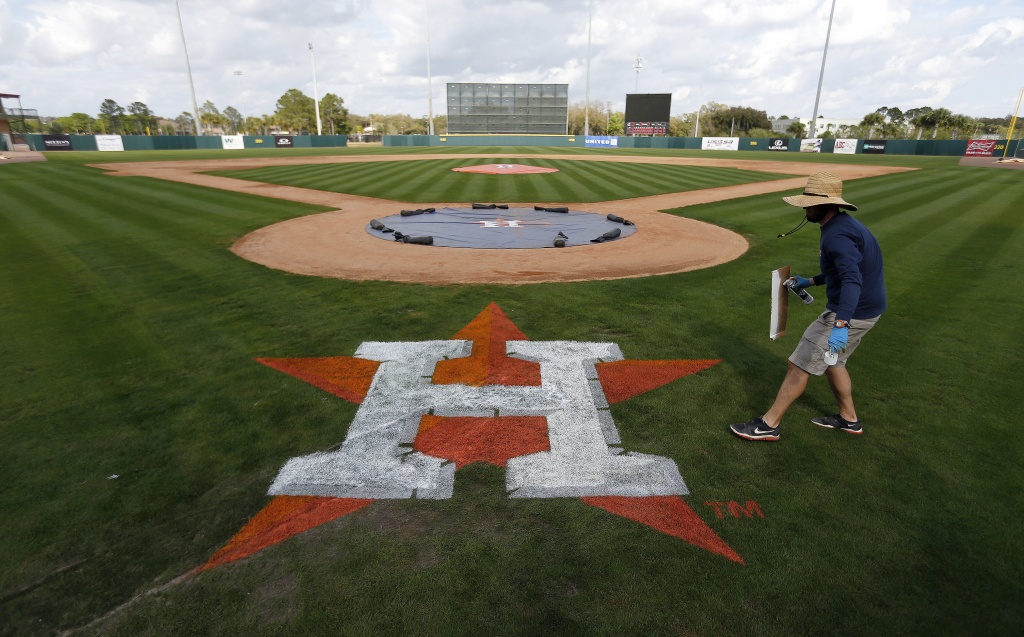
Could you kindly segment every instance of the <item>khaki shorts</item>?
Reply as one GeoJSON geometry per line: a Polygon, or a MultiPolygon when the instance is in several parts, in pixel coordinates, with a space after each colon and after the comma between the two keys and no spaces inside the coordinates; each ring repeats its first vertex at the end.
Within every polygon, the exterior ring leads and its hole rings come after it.
{"type": "MultiPolygon", "coordinates": [[[[824,356],[829,350],[828,341],[834,325],[835,313],[829,309],[818,316],[816,320],[809,325],[796,348],[789,358],[794,365],[813,375],[820,376],[824,374],[828,366],[824,360],[824,356]]],[[[847,346],[845,351],[840,353],[835,367],[845,367],[846,362],[859,345],[863,337],[877,322],[880,316],[867,319],[853,319],[849,321],[849,337],[847,346]]]]}

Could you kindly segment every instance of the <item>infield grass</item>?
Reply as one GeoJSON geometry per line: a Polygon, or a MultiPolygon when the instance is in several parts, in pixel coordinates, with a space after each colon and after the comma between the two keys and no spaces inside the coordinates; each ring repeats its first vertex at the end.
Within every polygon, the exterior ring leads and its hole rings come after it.
{"type": "Polygon", "coordinates": [[[532,159],[454,159],[448,160],[405,162],[374,162],[347,164],[280,166],[238,171],[220,171],[213,174],[248,180],[411,202],[426,203],[452,200],[466,202],[595,202],[782,179],[790,176],[729,168],[532,159]],[[451,172],[455,168],[494,163],[501,164],[519,164],[557,169],[557,173],[525,175],[493,175],[451,172]]]}
{"type": "Polygon", "coordinates": [[[727,425],[762,413],[773,398],[800,330],[824,305],[791,305],[792,334],[775,343],[767,341],[768,271],[787,264],[803,275],[817,272],[817,230],[812,226],[782,241],[775,234],[793,227],[801,214],[772,194],[676,211],[742,232],[752,246],[740,259],[711,269],[659,277],[590,283],[438,287],[319,279],[269,270],[232,255],[229,244],[256,228],[321,208],[143,178],[112,178],[53,152],[54,162],[0,166],[0,484],[0,635],[371,635],[1012,635],[1024,624],[1024,550],[1020,530],[1022,470],[1019,366],[1024,349],[1017,327],[1024,315],[1024,172],[957,167],[955,158],[898,158],[919,171],[848,182],[844,192],[884,249],[890,308],[849,363],[865,435],[853,436],[812,426],[808,419],[834,410],[827,384],[818,378],[787,415],[780,443],[748,443],[729,435],[727,425]],[[722,364],[617,405],[612,409],[625,449],[673,458],[692,492],[686,501],[746,562],[746,567],[573,499],[508,499],[502,469],[474,464],[458,471],[453,499],[384,501],[238,561],[169,586],[174,578],[204,562],[270,501],[265,491],[286,460],[339,444],[357,407],[255,362],[253,358],[351,355],[361,342],[449,339],[492,300],[533,340],[615,341],[628,359],[720,358],[722,364]],[[766,517],[717,517],[709,502],[757,502],[766,517]]]}

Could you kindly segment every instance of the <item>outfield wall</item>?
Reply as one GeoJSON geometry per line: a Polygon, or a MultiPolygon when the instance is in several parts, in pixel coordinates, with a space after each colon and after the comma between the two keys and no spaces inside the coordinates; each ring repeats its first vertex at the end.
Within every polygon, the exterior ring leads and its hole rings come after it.
{"type": "MultiPolygon", "coordinates": [[[[705,137],[607,137],[520,135],[384,135],[383,142],[384,147],[512,146],[627,148],[678,149],[699,150],[703,148],[705,137]],[[600,145],[596,145],[595,140],[602,140],[600,145]]],[[[874,149],[864,150],[866,140],[848,140],[856,143],[855,154],[875,154],[941,156],[965,156],[970,140],[876,140],[874,149]],[[878,144],[885,147],[880,152],[877,148],[878,144]]],[[[779,152],[779,148],[772,145],[781,138],[714,138],[736,140],[730,150],[761,150],[779,152]]],[[[820,139],[820,153],[834,153],[837,139],[820,139]]],[[[787,143],[781,152],[800,152],[801,139],[781,139],[787,143]]],[[[999,140],[992,151],[994,156],[1002,156],[1007,140],[999,140]]],[[[1021,140],[1011,140],[1006,155],[1013,156],[1021,140]]]]}
{"type": "Polygon", "coordinates": [[[197,149],[229,149],[225,139],[231,137],[233,142],[240,138],[242,145],[232,148],[284,148],[347,147],[347,137],[343,135],[324,135],[320,136],[296,135],[278,136],[272,135],[258,136],[154,136],[128,135],[124,136],[110,135],[55,135],[27,134],[23,136],[33,151],[63,150],[84,151],[93,151],[100,150],[98,139],[109,144],[102,150],[174,150],[197,149]]]}

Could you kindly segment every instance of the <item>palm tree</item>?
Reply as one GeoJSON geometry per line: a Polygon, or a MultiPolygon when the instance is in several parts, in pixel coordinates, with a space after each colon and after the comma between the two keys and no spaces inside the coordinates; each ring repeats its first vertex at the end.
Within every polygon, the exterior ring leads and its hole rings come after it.
{"type": "Polygon", "coordinates": [[[874,138],[874,131],[876,126],[884,125],[886,121],[885,116],[876,111],[877,112],[870,113],[866,115],[860,124],[860,126],[868,126],[868,131],[867,138],[874,138]]]}
{"type": "Polygon", "coordinates": [[[787,127],[786,132],[793,137],[802,139],[807,135],[805,124],[798,122],[793,122],[787,127]]]}
{"type": "Polygon", "coordinates": [[[953,139],[959,139],[961,134],[966,132],[969,139],[970,135],[969,131],[971,131],[975,126],[975,121],[970,117],[963,114],[955,114],[949,120],[948,125],[952,128],[951,137],[953,139]]]}
{"type": "Polygon", "coordinates": [[[929,125],[933,126],[932,140],[936,138],[941,127],[948,126],[953,116],[952,112],[944,108],[938,108],[928,114],[928,121],[929,125]]]}
{"type": "Polygon", "coordinates": [[[917,130],[916,135],[916,139],[920,140],[924,128],[930,124],[929,116],[933,109],[929,107],[921,107],[908,110],[904,115],[905,119],[911,123],[917,130]]]}

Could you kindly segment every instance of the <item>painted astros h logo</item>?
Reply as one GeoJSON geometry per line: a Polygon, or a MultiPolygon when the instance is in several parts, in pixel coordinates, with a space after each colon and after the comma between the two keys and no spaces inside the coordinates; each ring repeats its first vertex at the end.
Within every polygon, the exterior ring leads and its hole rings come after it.
{"type": "Polygon", "coordinates": [[[245,558],[277,542],[385,499],[446,499],[453,496],[456,469],[474,462],[489,462],[506,469],[506,488],[509,498],[581,498],[584,502],[645,525],[742,564],[742,560],[681,498],[690,493],[673,459],[624,450],[608,406],[718,364],[719,360],[625,360],[617,344],[568,341],[530,341],[493,302],[450,340],[414,342],[363,342],[353,356],[257,359],[261,363],[312,384],[360,406],[339,449],[289,459],[268,490],[273,500],[197,571],[245,558]]]}

